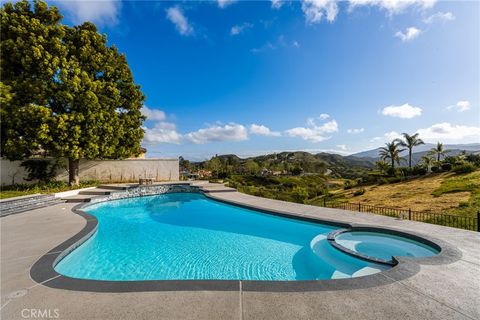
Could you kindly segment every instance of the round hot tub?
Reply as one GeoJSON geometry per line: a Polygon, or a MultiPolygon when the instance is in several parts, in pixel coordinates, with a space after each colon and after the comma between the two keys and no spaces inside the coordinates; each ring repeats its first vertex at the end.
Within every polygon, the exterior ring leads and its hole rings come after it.
{"type": "Polygon", "coordinates": [[[400,234],[390,233],[378,231],[360,230],[343,230],[345,231],[336,232],[329,238],[334,246],[343,251],[372,260],[393,264],[393,257],[396,256],[419,258],[430,257],[436,255],[440,252],[438,246],[425,240],[420,238],[416,239],[400,234]]]}

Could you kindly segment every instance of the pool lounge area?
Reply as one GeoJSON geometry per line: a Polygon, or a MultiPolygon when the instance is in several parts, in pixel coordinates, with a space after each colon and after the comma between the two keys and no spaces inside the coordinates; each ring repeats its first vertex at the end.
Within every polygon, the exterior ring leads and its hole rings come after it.
{"type": "Polygon", "coordinates": [[[315,319],[322,313],[322,318],[341,319],[355,313],[355,319],[390,318],[423,318],[474,319],[479,317],[478,302],[480,255],[480,236],[476,232],[335,209],[314,207],[250,196],[207,183],[193,183],[191,187],[199,189],[199,194],[173,193],[169,195],[138,197],[156,192],[132,191],[128,199],[116,200],[120,195],[93,199],[91,205],[65,203],[2,218],[2,315],[9,319],[21,318],[20,312],[29,305],[36,308],[59,309],[60,318],[150,318],[153,311],[157,318],[244,319],[287,319],[300,318],[315,319]],[[170,246],[174,238],[160,246],[164,251],[154,251],[155,246],[135,247],[147,234],[144,244],[163,240],[157,233],[159,228],[188,242],[170,246]],[[203,203],[207,219],[189,216],[194,203],[203,203]],[[110,243],[97,240],[111,238],[132,227],[132,220],[136,229],[131,238],[116,238],[110,243]],[[223,252],[210,268],[200,268],[216,252],[223,252]],[[335,259],[340,257],[341,262],[349,261],[348,266],[359,264],[350,271],[335,259]],[[103,224],[115,226],[112,230],[96,229],[103,224]],[[198,245],[199,252],[188,252],[194,243],[198,245]],[[149,261],[152,252],[157,253],[158,261],[149,261]],[[178,263],[160,264],[167,257],[178,263]],[[322,274],[313,274],[312,269],[328,270],[322,274]],[[227,207],[232,210],[228,216],[220,213],[227,207]],[[120,217],[114,214],[116,208],[124,211],[120,217]],[[186,251],[175,257],[175,248],[186,251]],[[230,262],[231,269],[221,268],[225,262],[230,262]],[[241,273],[250,262],[250,272],[241,273]],[[222,243],[217,249],[210,246],[215,243],[222,243]],[[134,258],[138,261],[126,261],[124,257],[134,258]],[[256,246],[263,246],[264,250],[255,251],[256,246]],[[312,260],[312,255],[320,258],[320,262],[312,260]],[[235,248],[230,252],[224,252],[226,247],[235,248]],[[98,271],[99,261],[106,261],[98,271]],[[274,226],[265,231],[260,227],[274,226]],[[142,263],[149,268],[138,268],[142,263]],[[118,270],[111,272],[113,264],[118,270]],[[325,251],[334,254],[324,256],[325,251]]]}

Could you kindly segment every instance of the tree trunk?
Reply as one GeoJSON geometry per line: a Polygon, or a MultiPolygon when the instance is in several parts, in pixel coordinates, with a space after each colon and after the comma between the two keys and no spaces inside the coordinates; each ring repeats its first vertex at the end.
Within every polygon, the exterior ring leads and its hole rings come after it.
{"type": "Polygon", "coordinates": [[[78,186],[80,181],[79,178],[79,159],[73,159],[69,158],[68,160],[69,166],[69,185],[72,186],[78,186]]]}
{"type": "Polygon", "coordinates": [[[437,160],[439,163],[440,159],[440,153],[437,153],[437,160]]]}
{"type": "Polygon", "coordinates": [[[393,156],[391,161],[392,161],[391,165],[393,170],[395,167],[395,160],[393,156]]]}
{"type": "Polygon", "coordinates": [[[412,149],[409,149],[409,168],[411,168],[412,156],[412,149]]]}

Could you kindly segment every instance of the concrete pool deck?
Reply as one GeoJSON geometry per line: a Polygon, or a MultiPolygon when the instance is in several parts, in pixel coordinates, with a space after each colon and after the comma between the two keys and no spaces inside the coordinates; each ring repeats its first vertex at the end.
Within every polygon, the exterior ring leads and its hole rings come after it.
{"type": "Polygon", "coordinates": [[[221,192],[221,186],[202,183],[203,188],[211,190],[208,196],[218,200],[253,206],[261,209],[292,213],[301,216],[350,223],[368,224],[421,234],[447,242],[462,251],[462,257],[454,262],[445,264],[420,263],[420,271],[410,277],[375,287],[360,289],[310,291],[302,292],[256,292],[240,290],[232,291],[181,291],[102,293],[56,289],[37,283],[30,278],[30,269],[37,260],[50,250],[79,232],[86,224],[85,219],[72,211],[76,203],[65,203],[13,215],[1,218],[1,319],[45,318],[74,319],[326,319],[480,319],[480,233],[363,213],[309,206],[255,197],[235,192],[221,192]]]}

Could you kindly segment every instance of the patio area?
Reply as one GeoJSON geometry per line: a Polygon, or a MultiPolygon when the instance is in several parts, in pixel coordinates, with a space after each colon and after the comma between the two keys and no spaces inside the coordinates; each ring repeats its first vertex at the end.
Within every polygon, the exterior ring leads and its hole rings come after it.
{"type": "Polygon", "coordinates": [[[444,241],[460,250],[461,258],[442,264],[422,263],[418,272],[401,280],[385,279],[385,284],[366,288],[355,289],[327,288],[323,290],[292,292],[266,292],[262,290],[245,290],[240,280],[238,290],[222,291],[205,290],[113,293],[102,293],[56,289],[34,282],[30,276],[30,269],[37,260],[50,250],[79,232],[86,224],[86,220],[71,210],[79,203],[63,203],[1,218],[1,319],[14,319],[37,318],[41,316],[62,319],[289,319],[480,319],[480,275],[480,233],[385,217],[371,214],[316,207],[255,197],[224,189],[220,185],[201,184],[201,186],[210,198],[241,205],[311,218],[334,220],[341,222],[381,226],[408,232],[413,232],[444,241]]]}

